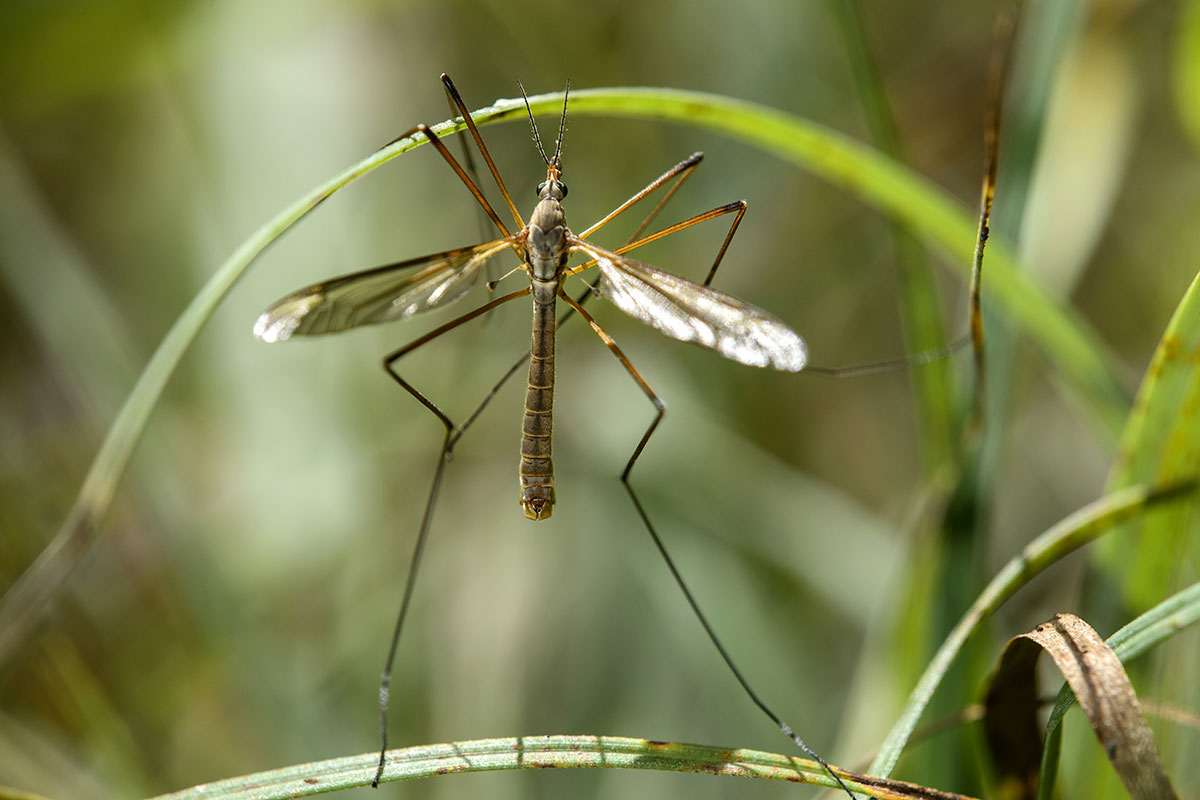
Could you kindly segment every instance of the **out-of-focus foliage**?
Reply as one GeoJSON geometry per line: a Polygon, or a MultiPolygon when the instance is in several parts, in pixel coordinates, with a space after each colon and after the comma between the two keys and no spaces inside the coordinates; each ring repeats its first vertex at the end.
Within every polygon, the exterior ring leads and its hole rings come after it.
{"type": "Polygon", "coordinates": [[[1192,1],[1184,3],[1177,30],[1175,72],[1175,93],[1178,110],[1182,123],[1196,145],[1200,147],[1200,3],[1192,1]]]}
{"type": "MultiPolygon", "coordinates": [[[[449,116],[437,73],[450,72],[473,108],[527,89],[654,84],[714,92],[776,106],[871,142],[850,44],[827,4],[410,2],[24,2],[0,5],[0,588],[18,577],[59,527],[104,432],[152,349],[216,265],[259,224],[302,193],[416,123],[449,116]]],[[[257,312],[284,293],[323,277],[479,240],[473,202],[429,147],[338,194],[268,252],[218,312],[166,391],[90,558],[41,635],[0,674],[0,782],[58,797],[128,797],[375,747],[375,688],[441,429],[380,371],[380,356],[450,317],[440,316],[318,341],[266,346],[249,333],[257,312]]],[[[599,317],[671,409],[633,478],[724,641],[766,699],[832,762],[866,763],[935,647],[989,576],[1034,536],[1102,492],[1118,443],[1061,390],[1020,336],[997,331],[987,452],[971,526],[936,525],[945,472],[928,462],[905,371],[846,381],[758,372],[672,342],[604,307],[599,317]]],[[[652,412],[643,395],[583,325],[560,332],[556,448],[560,501],[550,522],[528,524],[515,501],[521,386],[505,388],[455,454],[392,686],[394,744],[555,732],[605,733],[783,750],[786,744],[740,693],[676,592],[615,479],[652,412]]],[[[994,225],[1038,283],[1088,321],[1123,363],[1131,396],[1178,301],[1200,267],[1195,136],[1195,4],[1030,2],[1017,50],[994,225]]],[[[823,366],[888,358],[904,352],[896,301],[896,241],[891,226],[856,200],[758,151],[679,125],[571,118],[564,147],[570,221],[577,231],[695,149],[707,158],[664,215],[669,222],[744,196],[751,206],[716,285],[774,312],[802,333],[823,366]]],[[[863,34],[909,164],[972,205],[979,189],[986,58],[997,4],[861,4],[863,34]]],[[[1106,635],[1138,613],[1078,558],[1060,565],[1004,606],[952,673],[930,717],[972,703],[1003,641],[1059,610],[1080,614],[1106,635]]],[[[528,309],[514,306],[453,334],[406,365],[412,380],[460,417],[528,344],[528,309]]],[[[405,795],[596,796],[792,793],[792,787],[668,775],[601,772],[469,776],[404,787],[405,795]]],[[[972,733],[958,729],[915,747],[896,775],[958,791],[982,791],[972,733]]],[[[1164,646],[1133,679],[1141,697],[1196,709],[1195,632],[1164,646]]],[[[544,174],[524,124],[492,126],[483,132],[523,211],[544,174]]],[[[692,278],[702,277],[725,232],[715,225],[646,248],[640,258],[692,278]]],[[[1061,778],[1087,797],[1119,790],[1095,745],[1068,722],[1061,778]]],[[[1181,795],[1198,783],[1195,734],[1151,721],[1181,795]]],[[[949,335],[965,329],[962,285],[930,257],[949,335]]],[[[1181,551],[1160,596],[1196,578],[1196,565],[1181,551]]],[[[962,410],[967,358],[951,367],[950,406],[962,410]]],[[[597,239],[618,243],[632,222],[597,239]]]]}

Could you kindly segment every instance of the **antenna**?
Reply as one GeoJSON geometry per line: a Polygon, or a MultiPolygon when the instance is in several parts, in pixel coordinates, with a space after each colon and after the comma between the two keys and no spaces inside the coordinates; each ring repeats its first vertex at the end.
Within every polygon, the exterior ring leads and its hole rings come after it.
{"type": "Polygon", "coordinates": [[[560,156],[562,144],[564,136],[567,111],[567,105],[570,85],[570,81],[568,78],[564,92],[564,97],[563,108],[560,119],[560,123],[553,164],[560,165],[560,156]]]}
{"type": "MultiPolygon", "coordinates": [[[[527,95],[519,79],[518,85],[522,94],[530,122],[534,140],[537,148],[547,166],[550,166],[551,162],[547,157],[541,141],[538,129],[532,113],[527,95]]],[[[557,163],[558,154],[556,150],[555,158],[557,163]]]]}

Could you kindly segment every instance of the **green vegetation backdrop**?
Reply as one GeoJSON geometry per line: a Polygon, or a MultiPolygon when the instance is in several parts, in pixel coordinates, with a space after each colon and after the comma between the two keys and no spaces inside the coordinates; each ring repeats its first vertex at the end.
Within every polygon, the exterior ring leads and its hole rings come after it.
{"type": "MultiPolygon", "coordinates": [[[[655,85],[714,93],[774,107],[893,153],[973,213],[981,177],[985,74],[997,4],[860,4],[771,2],[565,3],[116,1],[3,4],[0,28],[0,589],[9,588],[61,526],[105,432],[156,345],[220,262],[278,210],[413,125],[448,118],[438,73],[451,73],[472,109],[530,90],[655,85]],[[894,116],[894,140],[880,122],[879,87],[894,116]]],[[[1081,396],[1002,313],[994,321],[989,425],[976,493],[959,491],[943,525],[970,360],[844,381],[755,371],[669,340],[605,307],[599,317],[671,409],[633,479],[723,639],[766,700],[832,763],[865,767],[934,650],[998,567],[1044,530],[1104,492],[1127,405],[1176,306],[1200,265],[1200,88],[1198,3],[1030,3],[1016,48],[993,240],[1092,336],[1113,392],[1081,396]]],[[[339,193],[268,250],[220,307],[166,389],[89,556],[46,625],[0,671],[0,783],[59,797],[131,797],[375,747],[375,691],[441,429],[381,373],[379,357],[450,316],[272,347],[253,339],[250,325],[268,302],[319,278],[475,242],[483,235],[473,202],[430,148],[420,148],[339,193]]],[[[393,683],[394,745],[540,733],[614,734],[785,751],[786,744],[739,691],[680,598],[615,479],[652,412],[640,391],[583,325],[560,333],[556,439],[559,502],[549,523],[528,524],[515,500],[521,382],[505,389],[456,451],[393,683]]],[[[912,350],[901,319],[911,312],[937,344],[966,330],[961,261],[951,266],[944,246],[918,247],[863,200],[756,146],[691,125],[585,114],[570,117],[564,151],[570,223],[578,231],[695,149],[707,158],[662,217],[665,223],[744,197],[751,206],[715,285],[776,313],[807,338],[814,363],[829,366],[890,358],[912,350]],[[909,271],[932,276],[934,314],[906,302],[909,271]]],[[[1105,635],[1196,577],[1195,543],[1138,540],[1165,567],[1123,584],[1093,551],[1067,559],[1003,606],[952,669],[926,720],[976,702],[1004,641],[1061,610],[1080,614],[1105,635]]],[[[459,777],[403,787],[404,796],[782,796],[796,787],[654,773],[567,771],[459,777]]],[[[415,382],[460,417],[527,345],[529,310],[520,302],[452,335],[405,366],[415,382]]],[[[914,746],[895,774],[951,791],[984,791],[978,731],[965,725],[914,746]]],[[[1145,698],[1196,709],[1196,632],[1156,650],[1133,676],[1145,698]]],[[[523,212],[545,172],[520,120],[482,131],[523,212]]],[[[1080,721],[1069,716],[1061,780],[1093,797],[1120,791],[1080,721]]],[[[725,231],[712,224],[649,247],[638,257],[696,280],[704,275],[725,231]]],[[[1196,733],[1151,720],[1178,789],[1197,788],[1196,733]]],[[[615,245],[634,222],[599,238],[615,245]]]]}

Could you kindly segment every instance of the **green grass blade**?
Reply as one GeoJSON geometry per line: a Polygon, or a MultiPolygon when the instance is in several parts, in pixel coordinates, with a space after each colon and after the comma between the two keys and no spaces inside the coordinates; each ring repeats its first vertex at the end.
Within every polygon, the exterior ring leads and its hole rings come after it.
{"type": "MultiPolygon", "coordinates": [[[[909,225],[891,219],[889,227],[896,263],[897,301],[908,350],[915,353],[934,351],[948,341],[940,310],[941,303],[931,257],[909,225]]],[[[872,57],[859,3],[842,0],[830,0],[826,5],[843,45],[871,137],[878,149],[899,163],[907,163],[882,77],[872,57]]],[[[949,362],[942,359],[911,371],[909,379],[919,421],[917,429],[922,437],[923,474],[929,478],[952,458],[957,442],[955,392],[951,390],[949,362]]]]}
{"type": "MultiPolygon", "coordinates": [[[[1119,453],[1109,477],[1109,491],[1137,483],[1168,481],[1195,475],[1200,461],[1200,274],[1183,297],[1163,335],[1150,364],[1121,439],[1119,453]]],[[[1157,602],[1177,571],[1178,562],[1189,558],[1193,567],[1200,570],[1200,519],[1195,503],[1183,504],[1139,520],[1137,534],[1114,538],[1098,554],[1114,584],[1122,587],[1126,601],[1136,608],[1146,608],[1157,602]]]]}
{"type": "MultiPolygon", "coordinates": [[[[763,752],[605,736],[536,736],[469,741],[412,747],[389,752],[383,782],[410,780],[450,774],[522,769],[579,768],[644,769],[790,781],[837,788],[827,772],[815,762],[763,752]]],[[[379,753],[365,754],[291,766],[276,770],[214,782],[155,798],[162,800],[281,800],[369,786],[377,768],[379,753]]],[[[851,782],[852,787],[868,793],[868,789],[851,782]]]]}
{"type": "MultiPolygon", "coordinates": [[[[405,139],[385,147],[314,189],[260,228],[230,256],[188,306],[156,350],[110,428],[68,516],[52,543],[10,588],[0,606],[0,665],[10,658],[38,626],[93,541],[135,447],[166,384],[203,325],[256,257],[272,242],[334,192],[423,142],[405,139]]],[[[589,89],[572,93],[572,114],[597,114],[669,120],[710,129],[760,147],[848,189],[942,245],[965,274],[974,242],[974,215],[934,184],[868,147],[815,124],[774,109],[714,95],[668,89],[589,89]]],[[[1124,420],[1127,403],[1096,337],[1071,313],[1048,300],[1014,269],[1011,254],[996,245],[989,255],[990,295],[1021,323],[1104,426],[1115,430],[1124,420]]],[[[519,118],[526,112],[518,100],[503,100],[474,114],[480,123],[519,118]]],[[[557,115],[563,98],[560,93],[531,97],[533,112],[557,115]]],[[[433,128],[442,135],[461,129],[461,124],[442,123],[433,128]]]]}
{"type": "Polygon", "coordinates": [[[1200,0],[1186,0],[1181,6],[1175,26],[1174,58],[1173,63],[1174,73],[1173,77],[1175,100],[1179,116],[1185,130],[1191,138],[1194,147],[1200,149],[1200,0]]]}

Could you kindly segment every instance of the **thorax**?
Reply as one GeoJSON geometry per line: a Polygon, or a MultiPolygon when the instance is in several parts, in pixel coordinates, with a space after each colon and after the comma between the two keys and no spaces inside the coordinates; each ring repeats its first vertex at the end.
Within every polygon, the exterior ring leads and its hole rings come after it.
{"type": "Polygon", "coordinates": [[[528,223],[525,246],[528,264],[531,270],[531,277],[536,280],[547,281],[555,279],[568,258],[567,238],[569,231],[566,225],[564,212],[559,201],[551,196],[539,201],[528,223]]]}

